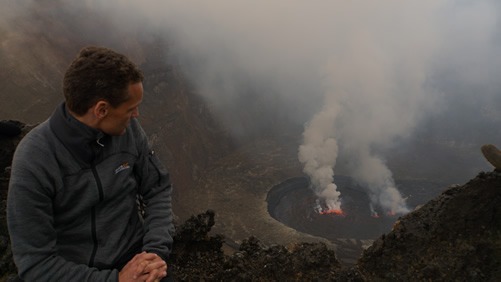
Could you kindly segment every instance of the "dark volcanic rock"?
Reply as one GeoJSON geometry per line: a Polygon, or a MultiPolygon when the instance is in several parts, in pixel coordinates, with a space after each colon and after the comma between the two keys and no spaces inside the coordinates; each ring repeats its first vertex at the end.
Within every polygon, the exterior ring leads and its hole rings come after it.
{"type": "Polygon", "coordinates": [[[9,120],[5,121],[4,119],[4,121],[0,121],[0,135],[11,137],[19,136],[22,131],[22,125],[20,122],[9,120]]]}
{"type": "Polygon", "coordinates": [[[453,280],[472,281],[500,281],[501,274],[501,173],[495,171],[490,173],[481,173],[474,179],[462,186],[453,186],[436,198],[417,210],[403,217],[396,223],[391,232],[377,240],[364,254],[357,264],[360,270],[368,280],[434,280],[449,281],[453,280]]]}
{"type": "Polygon", "coordinates": [[[10,166],[15,149],[17,145],[21,139],[32,127],[24,125],[21,122],[9,120],[8,121],[0,121],[0,172],[4,172],[6,168],[10,166]]]}
{"type": "Polygon", "coordinates": [[[193,216],[179,227],[174,238],[174,247],[170,263],[172,269],[177,280],[184,281],[253,281],[257,279],[261,281],[290,281],[328,280],[334,277],[341,267],[333,251],[328,249],[323,243],[297,243],[289,249],[281,245],[263,246],[256,237],[251,237],[244,241],[237,252],[230,256],[224,255],[221,248],[224,241],[223,237],[219,235],[209,237],[208,233],[214,224],[215,212],[208,211],[203,214],[193,216]]]}
{"type": "Polygon", "coordinates": [[[8,274],[16,273],[16,269],[12,259],[12,255],[10,247],[10,242],[6,222],[6,202],[8,185],[10,173],[10,167],[15,149],[22,138],[33,126],[26,125],[20,122],[8,120],[10,121],[0,121],[0,281],[8,274]]]}
{"type": "Polygon", "coordinates": [[[215,222],[214,218],[215,213],[209,210],[202,214],[190,217],[182,226],[176,228],[176,234],[174,237],[174,244],[171,259],[168,263],[170,268],[175,274],[176,280],[187,281],[196,281],[213,279],[222,268],[224,261],[224,255],[222,250],[223,240],[222,236],[217,235],[211,238],[208,234],[215,222]]]}
{"type": "Polygon", "coordinates": [[[339,262],[336,258],[334,251],[330,250],[322,243],[299,243],[292,246],[290,250],[283,246],[279,245],[275,245],[268,247],[261,245],[257,238],[251,237],[242,243],[240,250],[229,258],[224,265],[224,271],[218,275],[218,281],[255,281],[256,279],[262,281],[294,281],[329,280],[335,277],[341,267],[339,262]]]}

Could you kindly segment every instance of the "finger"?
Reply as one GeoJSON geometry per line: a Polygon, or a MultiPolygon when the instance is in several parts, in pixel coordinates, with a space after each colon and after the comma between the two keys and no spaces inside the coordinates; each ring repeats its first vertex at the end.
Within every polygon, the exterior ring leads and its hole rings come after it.
{"type": "Polygon", "coordinates": [[[159,269],[156,269],[152,271],[149,273],[148,279],[147,277],[146,282],[151,282],[158,281],[167,275],[166,274],[164,271],[160,271],[159,269]]]}
{"type": "Polygon", "coordinates": [[[163,261],[159,261],[155,262],[151,262],[146,266],[144,271],[145,273],[150,272],[155,269],[164,270],[166,270],[167,266],[165,262],[163,261]]]}
{"type": "Polygon", "coordinates": [[[143,253],[138,254],[138,259],[147,260],[152,260],[161,259],[157,254],[153,253],[141,252],[143,253]]]}
{"type": "Polygon", "coordinates": [[[167,264],[161,257],[157,256],[154,260],[150,261],[150,263],[161,263],[163,265],[167,265],[167,264]]]}
{"type": "Polygon", "coordinates": [[[138,276],[137,278],[133,278],[134,280],[139,281],[147,281],[148,277],[149,279],[149,274],[147,273],[148,274],[143,274],[138,276]]]}
{"type": "Polygon", "coordinates": [[[147,253],[143,251],[143,252],[137,254],[128,262],[132,262],[133,263],[141,259],[141,258],[147,253]]]}
{"type": "Polygon", "coordinates": [[[145,270],[149,264],[148,261],[144,260],[143,260],[139,262],[138,261],[134,274],[135,272],[134,279],[136,279],[140,276],[149,272],[145,270]]]}
{"type": "Polygon", "coordinates": [[[152,282],[158,279],[156,275],[156,270],[155,270],[151,272],[150,272],[146,280],[144,281],[147,282],[152,282]]]}

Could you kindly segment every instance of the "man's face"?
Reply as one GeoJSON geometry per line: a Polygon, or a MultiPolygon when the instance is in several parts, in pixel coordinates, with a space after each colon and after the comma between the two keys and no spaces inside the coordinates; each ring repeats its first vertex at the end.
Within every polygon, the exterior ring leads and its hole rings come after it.
{"type": "Polygon", "coordinates": [[[143,86],[141,82],[137,82],[129,85],[128,89],[129,99],[115,108],[110,106],[107,114],[102,120],[100,124],[99,129],[106,134],[114,136],[118,135],[122,135],[126,132],[126,128],[129,124],[131,119],[139,116],[139,112],[138,108],[142,101],[143,95],[143,86]]]}

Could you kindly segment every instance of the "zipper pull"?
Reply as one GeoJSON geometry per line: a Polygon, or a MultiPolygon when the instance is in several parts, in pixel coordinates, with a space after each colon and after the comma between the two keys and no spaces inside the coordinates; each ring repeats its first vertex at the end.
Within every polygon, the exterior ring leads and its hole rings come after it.
{"type": "Polygon", "coordinates": [[[97,144],[101,146],[101,147],[105,147],[103,146],[105,145],[100,142],[101,138],[100,138],[96,140],[97,144]]]}

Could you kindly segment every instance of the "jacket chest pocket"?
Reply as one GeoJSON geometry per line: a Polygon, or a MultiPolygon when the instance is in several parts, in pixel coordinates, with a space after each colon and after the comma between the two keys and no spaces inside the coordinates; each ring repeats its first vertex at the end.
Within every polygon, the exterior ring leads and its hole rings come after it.
{"type": "Polygon", "coordinates": [[[96,167],[96,176],[99,180],[101,186],[103,199],[102,200],[116,199],[133,192],[137,190],[137,182],[135,177],[134,168],[135,158],[131,155],[126,155],[119,158],[114,158],[102,163],[96,167]]]}

